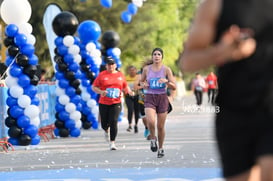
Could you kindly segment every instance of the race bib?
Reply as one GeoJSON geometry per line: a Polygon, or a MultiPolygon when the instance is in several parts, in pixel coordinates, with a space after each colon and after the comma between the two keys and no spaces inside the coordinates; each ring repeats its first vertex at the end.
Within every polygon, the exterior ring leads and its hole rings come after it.
{"type": "Polygon", "coordinates": [[[213,85],[213,81],[211,79],[208,83],[209,85],[213,85]]]}
{"type": "Polygon", "coordinates": [[[150,83],[149,81],[150,85],[150,88],[153,89],[161,89],[166,87],[166,83],[160,83],[157,81],[161,78],[154,78],[150,79],[150,83]]]}
{"type": "Polygon", "coordinates": [[[201,86],[197,86],[194,88],[198,91],[202,91],[202,87],[201,86]]]}
{"type": "Polygon", "coordinates": [[[106,96],[110,98],[118,98],[120,95],[120,89],[116,88],[108,88],[106,89],[107,93],[106,96]]]}

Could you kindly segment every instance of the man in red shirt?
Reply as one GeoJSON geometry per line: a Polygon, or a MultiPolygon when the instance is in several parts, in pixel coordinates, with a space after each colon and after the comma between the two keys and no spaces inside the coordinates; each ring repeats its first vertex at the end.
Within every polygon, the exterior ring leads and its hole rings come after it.
{"type": "Polygon", "coordinates": [[[208,102],[212,104],[213,105],[215,105],[215,101],[218,87],[217,78],[217,76],[212,72],[210,72],[206,78],[206,80],[208,91],[208,102]]]}

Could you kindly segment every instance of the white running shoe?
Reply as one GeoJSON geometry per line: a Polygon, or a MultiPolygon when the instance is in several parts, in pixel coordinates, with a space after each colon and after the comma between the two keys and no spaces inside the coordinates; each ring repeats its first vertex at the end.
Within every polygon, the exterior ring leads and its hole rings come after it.
{"type": "Polygon", "coordinates": [[[111,142],[110,146],[110,150],[117,150],[117,148],[114,142],[111,142]]]}

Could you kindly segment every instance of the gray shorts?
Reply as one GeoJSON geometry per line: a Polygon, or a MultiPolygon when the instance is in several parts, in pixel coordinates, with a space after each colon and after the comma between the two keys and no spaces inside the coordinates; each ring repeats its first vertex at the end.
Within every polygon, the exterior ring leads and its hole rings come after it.
{"type": "Polygon", "coordinates": [[[164,113],[168,111],[169,100],[168,99],[167,94],[146,94],[145,97],[144,104],[145,108],[151,108],[157,111],[155,112],[157,113],[164,113]]]}

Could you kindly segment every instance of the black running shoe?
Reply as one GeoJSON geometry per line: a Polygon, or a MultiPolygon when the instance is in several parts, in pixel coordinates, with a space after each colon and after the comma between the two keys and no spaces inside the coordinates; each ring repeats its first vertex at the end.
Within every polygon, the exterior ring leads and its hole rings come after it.
{"type": "Polygon", "coordinates": [[[163,149],[159,149],[158,152],[158,153],[157,157],[160,158],[164,157],[164,150],[163,149]]]}
{"type": "Polygon", "coordinates": [[[152,152],[156,152],[158,149],[156,139],[151,139],[151,150],[152,152]]]}
{"type": "Polygon", "coordinates": [[[132,128],[130,125],[127,129],[128,132],[131,132],[132,128]]]}
{"type": "Polygon", "coordinates": [[[134,127],[134,133],[138,133],[138,126],[136,124],[134,127]]]}

